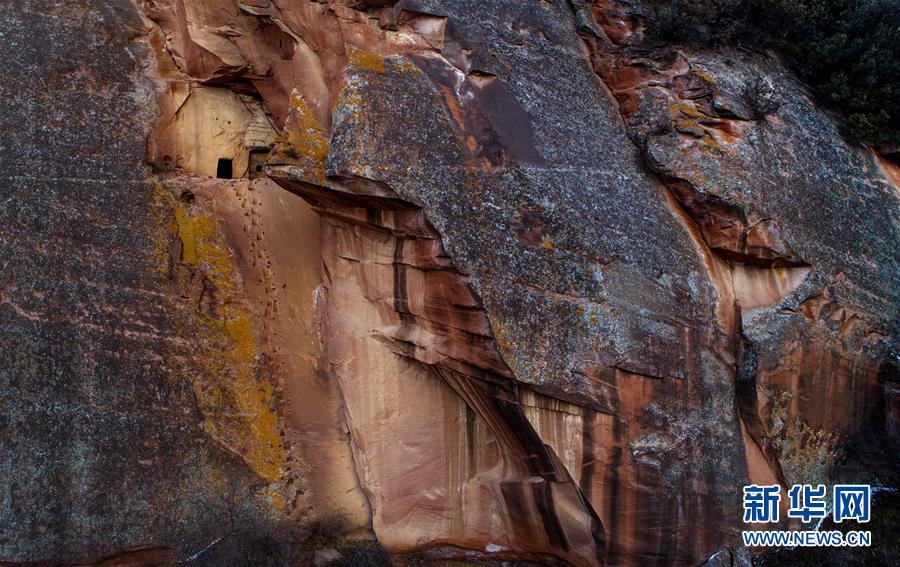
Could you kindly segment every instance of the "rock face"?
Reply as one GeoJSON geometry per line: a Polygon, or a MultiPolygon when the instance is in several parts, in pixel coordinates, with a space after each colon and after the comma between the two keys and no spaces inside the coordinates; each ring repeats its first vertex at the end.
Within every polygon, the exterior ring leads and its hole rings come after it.
{"type": "Polygon", "coordinates": [[[0,6],[3,49],[16,55],[2,61],[2,184],[0,236],[3,274],[0,286],[0,388],[0,559],[15,563],[70,564],[113,556],[122,561],[163,562],[200,550],[238,518],[251,522],[266,518],[274,502],[267,486],[279,480],[280,442],[268,383],[257,378],[259,348],[250,331],[253,318],[238,289],[239,282],[212,219],[191,216],[147,177],[145,140],[155,118],[153,95],[142,83],[141,70],[151,55],[135,38],[144,28],[131,4],[108,2],[101,8],[88,3],[27,2],[0,6]],[[213,264],[222,270],[211,276],[213,264]]]}
{"type": "Polygon", "coordinates": [[[593,26],[582,29],[596,71],[615,96],[632,140],[641,150],[648,167],[662,179],[673,198],[694,223],[710,253],[729,262],[719,294],[736,300],[733,317],[742,321],[745,362],[738,375],[738,404],[745,427],[782,482],[792,483],[825,479],[838,437],[862,430],[873,415],[882,412],[884,362],[896,333],[896,256],[885,255],[897,238],[896,186],[876,155],[851,148],[842,143],[833,123],[817,109],[803,86],[774,59],[725,49],[711,51],[647,47],[636,18],[641,9],[624,3],[600,2],[592,7],[593,26]]]}
{"type": "MultiPolygon", "coordinates": [[[[644,36],[647,7],[631,2],[439,1],[144,0],[138,3],[38,2],[3,8],[2,41],[21,58],[4,62],[3,93],[3,263],[7,266],[0,298],[3,403],[0,560],[16,562],[95,562],[109,556],[143,565],[181,560],[230,563],[250,528],[281,522],[303,527],[340,515],[347,537],[374,538],[394,554],[587,566],[750,561],[739,545],[741,485],[832,482],[847,444],[862,432],[896,433],[898,404],[890,351],[897,334],[897,165],[864,149],[849,147],[800,83],[773,55],[663,45],[644,36]]],[[[297,565],[340,553],[330,549],[293,557],[297,565]]]]}

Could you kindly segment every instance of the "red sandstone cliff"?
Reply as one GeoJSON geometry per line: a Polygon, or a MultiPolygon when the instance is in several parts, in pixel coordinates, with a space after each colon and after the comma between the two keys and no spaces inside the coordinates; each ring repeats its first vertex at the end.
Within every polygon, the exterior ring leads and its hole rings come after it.
{"type": "Polygon", "coordinates": [[[896,435],[898,387],[890,375],[896,323],[897,165],[868,150],[849,146],[799,81],[775,57],[735,50],[689,48],[645,42],[640,12],[630,2],[199,0],[141,0],[137,5],[35,2],[26,9],[3,7],[14,41],[31,45],[30,86],[59,117],[25,104],[30,135],[19,136],[36,175],[23,176],[4,162],[7,183],[34,183],[39,200],[0,232],[16,267],[0,290],[0,321],[17,342],[1,349],[16,363],[4,375],[8,413],[0,439],[11,444],[0,538],[0,559],[16,563],[95,562],[141,565],[187,560],[189,564],[326,564],[376,541],[400,562],[446,559],[573,565],[696,565],[725,547],[716,560],[739,564],[740,497],[743,484],[829,483],[846,476],[849,447],[864,434],[896,435]],[[742,97],[746,85],[759,80],[778,85],[779,104],[761,114],[742,97]],[[53,56],[57,67],[43,73],[40,40],[62,45],[76,34],[85,45],[53,56]],[[38,123],[66,132],[41,144],[38,123]],[[57,366],[49,383],[34,370],[42,360],[57,366]],[[66,436],[62,414],[87,416],[66,436]],[[27,461],[59,443],[61,456],[27,461]],[[72,266],[53,250],[88,262],[72,266]],[[92,162],[65,161],[90,150],[92,162]]]}

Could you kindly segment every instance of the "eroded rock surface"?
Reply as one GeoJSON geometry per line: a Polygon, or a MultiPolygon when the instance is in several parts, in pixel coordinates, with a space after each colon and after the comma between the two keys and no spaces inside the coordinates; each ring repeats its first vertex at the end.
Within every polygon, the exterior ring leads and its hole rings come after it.
{"type": "Polygon", "coordinates": [[[826,480],[838,439],[883,420],[885,376],[891,372],[890,352],[897,329],[896,253],[898,218],[896,184],[883,157],[843,142],[833,121],[817,107],[806,89],[775,57],[722,48],[710,50],[664,46],[646,38],[641,19],[647,9],[635,3],[601,1],[589,7],[594,25],[581,29],[596,71],[615,96],[632,140],[641,150],[648,167],[662,179],[677,202],[695,224],[711,253],[729,261],[731,295],[738,301],[734,317],[742,320],[751,367],[745,370],[745,380],[755,381],[755,388],[739,380],[740,404],[748,431],[790,485],[803,479],[826,480]]]}
{"type": "Polygon", "coordinates": [[[269,383],[259,376],[259,348],[252,332],[253,320],[214,220],[190,214],[147,177],[145,138],[156,118],[154,96],[142,83],[141,69],[151,55],[136,39],[143,27],[131,3],[26,2],[0,5],[0,42],[8,54],[2,61],[0,225],[0,389],[0,561],[33,564],[93,563],[105,559],[152,564],[172,561],[192,554],[240,522],[264,522],[273,507],[282,451],[269,383]]]}
{"type": "Polygon", "coordinates": [[[8,176],[10,203],[43,198],[13,211],[5,256],[15,269],[0,298],[15,344],[6,405],[24,439],[4,433],[9,491],[0,515],[17,520],[0,531],[0,560],[26,561],[115,558],[149,562],[186,558],[221,564],[237,551],[231,524],[283,519],[301,526],[339,515],[348,534],[375,538],[393,553],[420,552],[444,558],[592,565],[747,563],[737,541],[743,483],[828,482],[847,441],[863,430],[897,426],[896,384],[888,377],[890,344],[896,335],[897,197],[895,162],[846,145],[800,83],[773,57],[722,48],[704,50],[660,44],[644,36],[645,6],[631,2],[441,1],[144,0],[105,8],[48,2],[9,11],[4,41],[31,46],[17,70],[31,78],[29,96],[13,90],[3,104],[26,109],[26,128],[5,124],[15,143],[4,143],[4,177],[10,173],[18,144],[33,174],[8,176]],[[101,415],[57,438],[44,414],[84,408],[101,415]],[[84,47],[59,53],[60,76],[43,58],[42,38],[77,40],[84,47]],[[38,371],[41,359],[60,364],[58,384],[76,388],[61,407],[57,388],[38,371]],[[215,516],[203,511],[236,494],[242,498],[215,516]],[[63,458],[44,459],[57,440],[65,449],[63,458]],[[124,434],[106,415],[135,425],[124,434]],[[35,106],[33,92],[48,93],[48,105],[35,106]],[[49,224],[40,211],[61,215],[49,224]]]}
{"type": "MultiPolygon", "coordinates": [[[[447,252],[484,305],[504,364],[493,371],[580,406],[581,433],[559,438],[555,453],[581,452],[582,463],[572,463],[583,499],[590,501],[603,525],[614,531],[612,561],[653,537],[662,548],[674,543],[660,541],[660,524],[673,518],[659,512],[687,496],[676,488],[709,497],[704,510],[689,502],[682,514],[702,518],[684,529],[696,530],[676,556],[692,556],[704,536],[700,525],[718,525],[730,501],[724,494],[737,489],[743,455],[733,405],[732,340],[717,325],[715,291],[702,258],[679,219],[664,204],[661,184],[641,170],[639,158],[582,54],[568,7],[508,5],[497,11],[474,5],[429,8],[474,38],[462,70],[432,49],[397,56],[351,51],[344,85],[334,104],[330,138],[320,123],[312,123],[304,99],[298,94],[277,155],[269,174],[283,186],[312,198],[324,189],[340,203],[376,205],[379,199],[395,199],[419,208],[442,236],[447,252]],[[511,43],[506,24],[512,20],[538,37],[532,50],[509,46],[502,57],[492,51],[511,43]],[[519,121],[495,126],[480,96],[465,94],[490,89],[502,93],[489,99],[519,121]],[[700,467],[678,466],[713,447],[733,447],[700,467]],[[559,82],[539,70],[557,55],[569,82],[559,82]],[[515,139],[532,151],[503,144],[503,128],[516,128],[515,139]],[[583,141],[575,146],[559,135],[560,127],[577,130],[583,141]],[[304,144],[321,150],[303,153],[304,144]]],[[[392,350],[439,368],[455,363],[460,355],[409,339],[413,348],[392,350]]],[[[395,310],[404,313],[409,278],[395,278],[385,296],[395,298],[395,310]]],[[[547,534],[548,551],[559,553],[571,544],[547,534]]],[[[522,428],[507,415],[495,427],[522,428]]],[[[388,503],[374,514],[388,515],[397,504],[388,503]]],[[[572,417],[558,411],[552,419],[563,423],[572,417]]]]}

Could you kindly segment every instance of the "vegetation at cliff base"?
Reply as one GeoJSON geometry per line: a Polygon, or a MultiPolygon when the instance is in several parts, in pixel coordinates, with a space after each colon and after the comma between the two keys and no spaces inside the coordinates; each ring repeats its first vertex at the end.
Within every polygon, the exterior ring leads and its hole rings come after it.
{"type": "Polygon", "coordinates": [[[649,20],[650,32],[660,38],[705,44],[734,43],[748,47],[776,49],[787,57],[820,98],[841,112],[844,117],[844,132],[852,142],[864,141],[891,146],[900,144],[900,11],[898,0],[655,0],[649,20]]]}

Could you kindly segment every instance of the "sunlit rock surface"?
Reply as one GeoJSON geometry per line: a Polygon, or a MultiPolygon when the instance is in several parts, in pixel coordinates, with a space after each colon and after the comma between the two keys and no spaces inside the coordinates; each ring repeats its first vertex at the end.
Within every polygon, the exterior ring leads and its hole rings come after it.
{"type": "MultiPolygon", "coordinates": [[[[4,61],[1,216],[5,274],[0,296],[4,387],[0,498],[0,560],[19,562],[123,561],[228,564],[263,540],[242,540],[248,529],[287,538],[268,526],[297,526],[304,535],[331,521],[351,540],[376,539],[394,555],[579,565],[743,564],[749,556],[739,545],[741,486],[748,483],[832,482],[849,443],[865,432],[886,436],[900,421],[889,348],[897,333],[897,164],[862,148],[849,148],[803,87],[772,55],[670,46],[644,38],[644,6],[634,2],[440,1],[142,0],[135,3],[33,2],[3,7],[2,42],[20,57],[4,61]],[[747,98],[748,84],[765,97],[747,98]]],[[[278,560],[312,565],[314,536],[304,549],[278,560]]]]}

